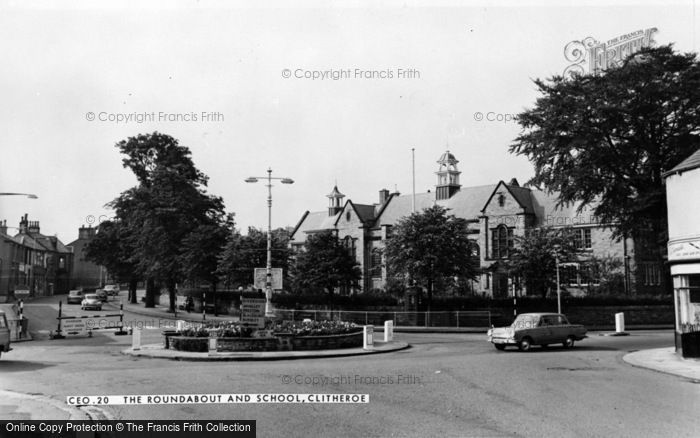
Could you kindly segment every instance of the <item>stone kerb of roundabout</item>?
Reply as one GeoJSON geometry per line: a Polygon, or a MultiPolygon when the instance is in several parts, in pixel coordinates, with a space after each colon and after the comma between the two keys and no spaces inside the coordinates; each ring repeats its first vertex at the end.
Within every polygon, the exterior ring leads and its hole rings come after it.
{"type": "Polygon", "coordinates": [[[185,323],[176,331],[164,332],[164,345],[146,345],[128,349],[124,353],[137,356],[163,357],[198,360],[213,356],[234,358],[243,354],[248,356],[253,355],[258,359],[268,359],[290,357],[348,355],[387,352],[407,348],[408,344],[404,342],[378,342],[371,348],[365,348],[367,340],[363,326],[341,321],[281,321],[267,320],[265,328],[257,329],[242,326],[236,322],[196,323],[185,323]]]}

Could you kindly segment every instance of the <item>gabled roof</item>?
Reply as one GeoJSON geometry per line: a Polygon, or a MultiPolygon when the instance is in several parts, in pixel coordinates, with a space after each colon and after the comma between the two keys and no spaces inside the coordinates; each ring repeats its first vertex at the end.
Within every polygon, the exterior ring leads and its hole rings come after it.
{"type": "Polygon", "coordinates": [[[529,189],[513,185],[511,186],[502,181],[500,181],[493,190],[487,201],[483,205],[481,212],[485,211],[488,205],[500,186],[503,185],[507,190],[524,210],[525,214],[534,214],[531,198],[531,190],[529,189]]]}
{"type": "Polygon", "coordinates": [[[698,150],[680,163],[669,171],[664,173],[663,176],[664,178],[670,175],[698,168],[700,168],[700,148],[698,150]]]}
{"type": "Polygon", "coordinates": [[[291,240],[297,241],[296,236],[300,233],[305,233],[316,232],[324,230],[335,229],[335,223],[340,214],[340,213],[333,216],[328,216],[328,211],[312,212],[307,211],[304,215],[291,234],[291,240]]]}

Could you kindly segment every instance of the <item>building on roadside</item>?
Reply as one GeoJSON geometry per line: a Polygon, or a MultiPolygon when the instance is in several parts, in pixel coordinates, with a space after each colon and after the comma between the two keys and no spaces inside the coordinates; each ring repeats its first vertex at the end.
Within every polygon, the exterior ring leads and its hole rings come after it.
{"type": "Polygon", "coordinates": [[[77,239],[66,246],[72,249],[74,259],[73,261],[71,275],[71,289],[80,288],[92,289],[104,287],[106,280],[106,272],[105,268],[86,259],[85,254],[85,250],[90,241],[95,237],[97,229],[90,226],[86,227],[80,226],[77,239]]]}
{"type": "Polygon", "coordinates": [[[572,294],[582,294],[597,283],[588,264],[592,257],[619,260],[624,281],[623,293],[655,293],[661,290],[663,267],[650,256],[643,245],[630,238],[614,239],[611,224],[601,223],[588,207],[579,212],[576,205],[557,207],[557,194],[520,186],[514,177],[509,182],[499,181],[489,185],[461,187],[457,158],[447,150],[437,162],[435,189],[422,193],[404,195],[384,189],[379,191],[378,202],[359,204],[345,198],[336,185],[327,197],[329,202],[327,211],[305,212],[292,232],[289,245],[293,251],[302,247],[308,235],[331,229],[355,257],[362,271],[361,291],[383,289],[387,284],[387,272],[382,253],[385,242],[391,237],[392,227],[402,218],[437,204],[447,208],[450,214],[467,220],[482,273],[471,285],[471,292],[496,297],[508,297],[517,283],[521,294],[528,294],[515,278],[511,277],[503,265],[513,248],[515,236],[523,236],[527,229],[539,227],[572,227],[576,235],[575,245],[583,252],[579,262],[562,267],[562,281],[572,294]]]}
{"type": "Polygon", "coordinates": [[[41,233],[39,221],[29,221],[26,213],[21,219],[19,225],[19,233],[12,237],[7,234],[7,224],[5,220],[0,227],[0,301],[7,301],[15,296],[15,291],[27,293],[31,296],[44,296],[67,293],[70,285],[70,268],[73,257],[72,252],[55,236],[48,236],[41,233]]]}
{"type": "Polygon", "coordinates": [[[674,288],[675,324],[675,341],[676,351],[686,357],[700,357],[700,201],[700,149],[669,171],[664,174],[668,209],[668,228],[669,232],[668,251],[668,260],[674,288]]]}

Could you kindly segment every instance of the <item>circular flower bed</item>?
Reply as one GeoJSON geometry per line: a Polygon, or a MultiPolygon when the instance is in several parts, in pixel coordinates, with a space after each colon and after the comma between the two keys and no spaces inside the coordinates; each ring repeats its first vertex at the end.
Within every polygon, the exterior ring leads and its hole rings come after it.
{"type": "Polygon", "coordinates": [[[287,321],[281,322],[269,321],[264,329],[256,329],[245,327],[233,322],[202,324],[184,329],[169,339],[173,349],[181,351],[202,352],[208,351],[210,338],[217,338],[217,351],[273,351],[296,350],[316,350],[358,347],[362,345],[362,327],[355,324],[341,321],[321,321],[305,322],[287,321]]]}

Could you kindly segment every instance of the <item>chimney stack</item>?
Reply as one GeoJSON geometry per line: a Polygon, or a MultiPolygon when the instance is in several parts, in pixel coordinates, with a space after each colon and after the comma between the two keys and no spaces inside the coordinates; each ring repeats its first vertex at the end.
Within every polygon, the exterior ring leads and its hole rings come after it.
{"type": "Polygon", "coordinates": [[[4,220],[0,222],[0,233],[5,234],[7,234],[7,222],[8,221],[4,220]]]}
{"type": "Polygon", "coordinates": [[[25,215],[21,217],[21,219],[19,223],[19,230],[20,234],[26,234],[27,232],[28,223],[27,219],[27,215],[25,212],[25,215]]]}
{"type": "Polygon", "coordinates": [[[40,232],[40,228],[39,221],[29,221],[28,224],[28,232],[30,233],[34,233],[39,234],[40,232]]]}
{"type": "Polygon", "coordinates": [[[92,228],[91,226],[86,227],[82,225],[79,229],[79,234],[78,238],[81,240],[89,240],[93,238],[95,236],[96,232],[96,228],[92,228]]]}
{"type": "Polygon", "coordinates": [[[383,189],[379,191],[379,204],[381,205],[385,204],[389,197],[389,190],[385,189],[383,189]]]}

